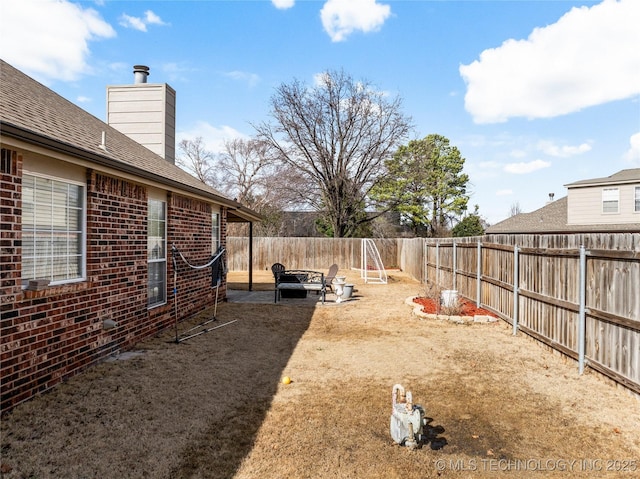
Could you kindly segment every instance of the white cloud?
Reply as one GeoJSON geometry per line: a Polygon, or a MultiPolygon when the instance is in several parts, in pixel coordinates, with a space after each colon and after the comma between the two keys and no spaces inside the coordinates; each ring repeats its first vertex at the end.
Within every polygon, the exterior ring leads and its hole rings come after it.
{"type": "Polygon", "coordinates": [[[89,103],[92,101],[91,98],[84,96],[78,96],[76,99],[77,102],[80,103],[89,103]]]}
{"type": "Polygon", "coordinates": [[[630,149],[625,153],[624,158],[625,160],[634,165],[640,166],[640,131],[630,137],[630,149]]]}
{"type": "Polygon", "coordinates": [[[561,146],[557,145],[550,141],[540,141],[537,146],[539,150],[550,156],[562,158],[565,158],[581,154],[589,151],[592,149],[591,145],[587,143],[583,143],[577,146],[571,146],[567,145],[561,146]]]}
{"type": "Polygon", "coordinates": [[[152,11],[151,10],[147,10],[146,12],[145,10],[145,20],[147,24],[163,25],[167,25],[164,21],[160,20],[162,19],[152,11]]]}
{"type": "Polygon", "coordinates": [[[320,12],[322,23],[325,30],[329,35],[333,42],[339,42],[345,40],[349,35],[355,31],[369,32],[379,30],[386,20],[391,14],[391,9],[389,5],[380,4],[375,0],[327,0],[320,12]]]}
{"type": "Polygon", "coordinates": [[[466,83],[465,107],[476,123],[501,123],[512,117],[549,118],[578,111],[584,108],[630,97],[640,94],[640,29],[637,22],[640,17],[640,2],[636,0],[604,0],[600,5],[573,8],[554,24],[534,30],[526,40],[509,39],[499,47],[482,51],[479,59],[468,65],[461,65],[459,71],[466,83]]]}
{"type": "Polygon", "coordinates": [[[89,52],[89,42],[116,36],[116,32],[94,9],[88,8],[67,1],[45,0],[23,0],[2,2],[2,26],[0,30],[0,57],[17,68],[45,83],[49,80],[72,81],[91,71],[87,63],[89,52]]]}
{"type": "Polygon", "coordinates": [[[516,174],[527,174],[535,171],[541,169],[546,168],[551,166],[551,163],[546,161],[540,160],[533,160],[535,161],[527,162],[511,163],[504,166],[504,171],[509,173],[516,174]]]}
{"type": "Polygon", "coordinates": [[[160,17],[151,10],[146,10],[144,16],[145,17],[134,17],[126,14],[122,14],[120,18],[119,24],[126,28],[132,28],[146,33],[148,25],[158,25],[162,26],[167,25],[160,17]]]}
{"type": "Polygon", "coordinates": [[[133,17],[126,14],[122,14],[120,18],[119,24],[126,28],[130,28],[144,32],[148,31],[147,30],[146,24],[144,20],[138,17],[133,17]]]}
{"type": "Polygon", "coordinates": [[[513,191],[510,189],[502,189],[504,190],[500,190],[496,191],[496,196],[509,196],[513,194],[513,191]]]}
{"type": "Polygon", "coordinates": [[[225,125],[218,127],[212,125],[204,121],[198,121],[194,126],[187,130],[177,132],[176,137],[176,144],[179,144],[183,139],[193,140],[201,136],[206,149],[214,154],[224,152],[224,141],[236,138],[241,138],[246,139],[248,137],[232,127],[225,125]]]}
{"type": "Polygon", "coordinates": [[[231,71],[223,74],[232,79],[239,81],[246,82],[251,88],[259,83],[260,79],[259,75],[252,73],[245,72],[241,71],[231,71]]]}
{"type": "Polygon", "coordinates": [[[521,149],[514,149],[510,151],[509,156],[513,158],[523,158],[527,156],[527,152],[521,149]]]}
{"type": "Polygon", "coordinates": [[[295,0],[272,0],[272,4],[278,9],[288,9],[294,6],[295,2],[295,0]]]}

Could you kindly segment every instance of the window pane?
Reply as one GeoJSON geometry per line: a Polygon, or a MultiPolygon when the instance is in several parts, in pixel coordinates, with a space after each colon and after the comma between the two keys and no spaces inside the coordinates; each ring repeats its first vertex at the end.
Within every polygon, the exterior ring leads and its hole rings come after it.
{"type": "Polygon", "coordinates": [[[159,237],[149,237],[148,242],[148,260],[155,260],[164,259],[165,255],[164,240],[159,237]]]}
{"type": "Polygon", "coordinates": [[[67,257],[54,257],[53,262],[53,272],[52,276],[54,281],[59,281],[64,280],[68,278],[67,269],[67,257]]]}
{"type": "Polygon", "coordinates": [[[618,211],[618,201],[604,201],[603,204],[603,212],[606,213],[617,213],[618,211]]]}
{"type": "Polygon", "coordinates": [[[23,202],[33,203],[34,199],[34,195],[35,181],[33,176],[25,174],[22,181],[22,198],[23,202]]]}
{"type": "Polygon", "coordinates": [[[158,262],[154,263],[149,263],[148,301],[148,305],[160,304],[165,302],[165,262],[158,262]]]}
{"type": "Polygon", "coordinates": [[[57,206],[66,207],[67,203],[67,195],[68,191],[67,184],[57,181],[52,181],[52,204],[54,207],[57,206]]]}
{"type": "Polygon", "coordinates": [[[68,257],[68,274],[69,278],[77,278],[81,276],[82,272],[81,266],[82,262],[82,255],[76,255],[68,257]]]}
{"type": "Polygon", "coordinates": [[[38,230],[51,230],[52,226],[52,208],[50,205],[36,204],[35,207],[35,228],[38,230]]]}
{"type": "Polygon", "coordinates": [[[34,234],[29,232],[23,232],[22,237],[22,244],[23,266],[24,270],[24,263],[25,257],[29,258],[35,255],[35,241],[34,234]]]}
{"type": "Polygon", "coordinates": [[[72,232],[77,232],[81,231],[82,217],[82,210],[73,208],[68,210],[68,230],[72,232]]]}
{"type": "Polygon", "coordinates": [[[82,195],[82,188],[77,185],[68,185],[68,206],[77,208],[81,208],[83,206],[82,195]]]}
{"type": "Polygon", "coordinates": [[[35,256],[51,256],[52,243],[51,236],[46,234],[35,234],[35,256]]]}
{"type": "Polygon", "coordinates": [[[51,180],[43,178],[36,177],[35,182],[35,202],[45,204],[51,204],[51,180]]]}
{"type": "Polygon", "coordinates": [[[32,203],[28,203],[23,200],[22,215],[22,219],[23,231],[25,227],[26,228],[31,229],[34,223],[34,206],[32,203]]]}
{"type": "Polygon", "coordinates": [[[39,256],[34,259],[35,270],[33,279],[51,279],[51,256],[39,256]]]}
{"type": "Polygon", "coordinates": [[[640,187],[635,187],[635,212],[640,212],[640,187]]]}
{"type": "Polygon", "coordinates": [[[67,231],[67,214],[66,208],[58,206],[54,206],[52,209],[52,229],[59,231],[67,231]]]}

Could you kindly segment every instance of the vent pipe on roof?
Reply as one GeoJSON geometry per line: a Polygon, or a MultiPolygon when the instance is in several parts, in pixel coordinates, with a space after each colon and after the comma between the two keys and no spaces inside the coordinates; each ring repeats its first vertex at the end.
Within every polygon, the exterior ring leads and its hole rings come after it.
{"type": "Polygon", "coordinates": [[[149,74],[149,67],[142,65],[135,65],[133,70],[134,76],[134,84],[140,84],[147,83],[147,78],[149,74]]]}
{"type": "Polygon", "coordinates": [[[549,201],[546,203],[549,204],[554,201],[554,198],[555,194],[553,193],[549,193],[549,201]]]}

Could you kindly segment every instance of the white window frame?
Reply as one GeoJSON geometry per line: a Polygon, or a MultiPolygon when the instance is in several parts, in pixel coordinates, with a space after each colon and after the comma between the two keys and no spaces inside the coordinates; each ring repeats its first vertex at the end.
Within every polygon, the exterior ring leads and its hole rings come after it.
{"type": "Polygon", "coordinates": [[[22,247],[21,270],[22,288],[27,286],[30,279],[47,279],[50,285],[74,283],[86,281],[86,183],[28,171],[24,171],[22,178],[22,247]],[[36,198],[36,186],[39,182],[50,182],[51,192],[50,201],[44,202],[44,195],[36,198]],[[77,205],[69,205],[70,186],[78,187],[77,205]],[[65,185],[67,191],[63,205],[55,200],[56,185],[58,185],[58,197],[64,190],[65,185]],[[33,196],[26,194],[27,178],[33,178],[34,184],[33,196]],[[36,225],[37,218],[50,214],[50,224],[36,225]],[[74,211],[78,214],[77,229],[72,229],[70,222],[74,211]],[[31,245],[32,254],[29,254],[29,241],[32,236],[34,241],[31,245]],[[63,261],[66,272],[63,278],[61,270],[63,261]],[[78,245],[74,251],[69,251],[74,242],[78,245]],[[38,264],[43,265],[40,269],[43,273],[38,273],[38,264]],[[77,258],[78,263],[70,262],[73,258],[77,258]],[[77,274],[72,274],[73,269],[77,269],[77,274]],[[60,208],[64,208],[64,213],[60,214],[60,208]],[[62,245],[65,252],[59,250],[62,245]],[[29,214],[31,208],[33,213],[29,214]],[[56,273],[56,262],[58,270],[56,273]],[[45,275],[44,270],[48,270],[45,275]]]}
{"type": "Polygon", "coordinates": [[[212,246],[212,254],[214,254],[218,249],[221,243],[220,232],[220,218],[221,216],[219,212],[212,212],[211,219],[212,217],[212,236],[211,240],[212,246]]]}
{"type": "Polygon", "coordinates": [[[606,187],[602,189],[602,214],[618,214],[620,210],[620,193],[618,187],[614,187],[606,188],[606,187]]]}
{"type": "Polygon", "coordinates": [[[639,213],[640,213],[640,186],[635,186],[634,191],[635,192],[634,197],[634,212],[639,213]]]}
{"type": "Polygon", "coordinates": [[[149,198],[148,203],[147,226],[147,253],[148,273],[147,296],[147,307],[150,309],[161,306],[167,303],[167,202],[159,199],[149,198]],[[152,215],[153,208],[161,206],[162,217],[154,218],[152,215]],[[163,236],[152,236],[152,233],[157,230],[163,236]],[[158,276],[155,277],[152,270],[157,270],[158,276]]]}

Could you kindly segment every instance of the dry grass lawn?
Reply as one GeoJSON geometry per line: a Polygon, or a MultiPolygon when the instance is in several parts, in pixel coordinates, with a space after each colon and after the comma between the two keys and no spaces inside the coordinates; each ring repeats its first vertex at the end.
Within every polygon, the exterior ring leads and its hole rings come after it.
{"type": "MultiPolygon", "coordinates": [[[[391,274],[389,285],[365,284],[349,271],[357,290],[354,300],[338,305],[330,300],[325,306],[302,300],[277,305],[224,303],[218,307],[216,324],[238,321],[176,345],[171,331],[137,346],[140,356],[103,363],[19,407],[2,419],[2,478],[385,478],[420,479],[442,477],[471,478],[638,477],[640,469],[640,400],[589,372],[579,377],[576,364],[550,352],[523,335],[513,336],[507,323],[463,325],[414,317],[404,299],[421,293],[421,286],[400,272],[391,274]],[[426,410],[428,442],[413,452],[394,443],[389,433],[391,390],[394,383],[402,383],[426,410]],[[280,382],[285,374],[294,380],[287,386],[280,382]]],[[[270,275],[259,271],[254,278],[258,289],[271,289],[270,275]]],[[[229,281],[242,282],[241,274],[232,273],[229,281]]],[[[211,317],[209,310],[190,324],[211,317]]]]}

